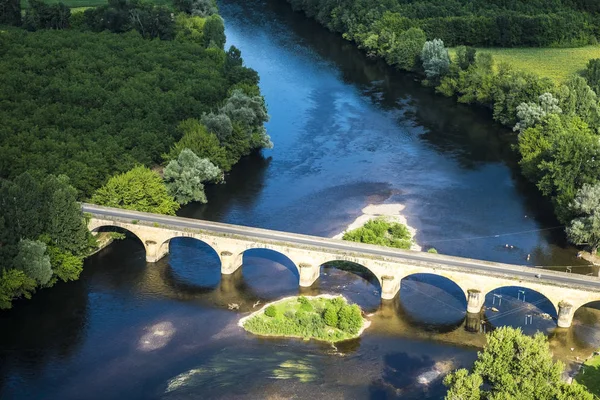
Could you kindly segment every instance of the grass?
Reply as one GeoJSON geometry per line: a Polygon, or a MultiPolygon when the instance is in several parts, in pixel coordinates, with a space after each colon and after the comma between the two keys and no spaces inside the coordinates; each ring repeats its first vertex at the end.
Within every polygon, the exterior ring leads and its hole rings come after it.
{"type": "MultiPolygon", "coordinates": [[[[576,48],[478,48],[477,52],[487,52],[492,54],[496,63],[505,62],[520,70],[536,73],[537,75],[550,78],[559,83],[563,83],[571,74],[578,74],[585,70],[588,60],[595,58],[600,58],[600,45],[595,45],[576,48]]],[[[454,55],[456,49],[451,49],[449,54],[454,55]]]]}
{"type": "Polygon", "coordinates": [[[301,338],[308,339],[315,339],[330,342],[336,342],[356,338],[364,324],[360,308],[356,305],[349,305],[344,298],[340,296],[332,298],[322,297],[307,297],[301,296],[284,299],[273,303],[242,321],[242,326],[248,331],[257,335],[301,338]]]}
{"type": "Polygon", "coordinates": [[[600,356],[596,355],[584,363],[583,367],[575,378],[576,381],[586,387],[588,391],[592,393],[596,398],[600,398],[600,356]]]}

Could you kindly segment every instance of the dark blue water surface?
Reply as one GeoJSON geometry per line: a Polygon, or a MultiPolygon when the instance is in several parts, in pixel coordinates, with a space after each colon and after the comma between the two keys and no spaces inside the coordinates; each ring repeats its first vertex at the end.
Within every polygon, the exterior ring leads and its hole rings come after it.
{"type": "MultiPolygon", "coordinates": [[[[17,302],[13,310],[0,312],[0,399],[275,399],[304,398],[357,399],[440,399],[444,396],[443,375],[454,368],[471,365],[483,341],[483,332],[507,324],[549,333],[554,354],[569,362],[599,346],[599,314],[589,307],[579,311],[571,330],[555,330],[555,321],[543,318],[543,312],[555,317],[554,307],[538,294],[505,287],[488,295],[488,310],[479,318],[466,318],[466,299],[458,287],[441,276],[415,275],[404,280],[397,299],[381,303],[379,283],[363,271],[323,265],[321,277],[310,289],[299,289],[296,269],[285,256],[262,250],[247,251],[243,267],[231,276],[221,276],[218,256],[205,244],[191,239],[173,239],[169,255],[156,264],[146,264],[143,245],[132,236],[87,259],[81,280],[38,292],[32,300],[17,302]],[[372,324],[360,339],[333,346],[314,342],[256,338],[236,326],[241,316],[271,300],[295,294],[342,293],[365,310],[372,324]]],[[[189,205],[181,215],[232,223],[326,236],[340,232],[361,213],[363,206],[387,202],[404,204],[408,223],[418,229],[417,242],[426,247],[435,246],[441,253],[519,264],[554,266],[578,265],[574,250],[567,247],[548,206],[519,175],[511,148],[512,133],[492,123],[488,112],[459,105],[420,86],[413,76],[396,72],[377,61],[368,59],[352,45],[292,10],[284,0],[222,0],[220,4],[229,43],[241,48],[246,64],[258,71],[271,118],[267,126],[276,148],[244,159],[226,178],[227,184],[208,188],[208,205],[189,205]]]]}

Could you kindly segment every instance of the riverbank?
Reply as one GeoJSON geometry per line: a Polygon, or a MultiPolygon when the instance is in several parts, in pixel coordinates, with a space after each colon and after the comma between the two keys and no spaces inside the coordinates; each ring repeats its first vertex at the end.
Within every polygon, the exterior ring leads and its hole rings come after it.
{"type": "Polygon", "coordinates": [[[350,223],[343,232],[342,232],[332,237],[335,239],[342,239],[345,233],[363,226],[370,221],[379,218],[383,218],[390,222],[399,223],[407,227],[411,237],[412,243],[410,250],[417,251],[422,251],[422,247],[417,244],[414,238],[417,232],[417,230],[409,225],[406,218],[401,212],[405,209],[405,205],[395,203],[393,204],[377,204],[379,205],[370,204],[361,210],[363,214],[350,223]]]}
{"type": "Polygon", "coordinates": [[[312,339],[330,343],[334,343],[357,338],[370,326],[371,322],[362,317],[362,310],[356,305],[351,305],[344,296],[323,294],[316,296],[291,296],[266,304],[259,310],[239,320],[238,325],[245,330],[258,336],[296,338],[307,340],[312,339]]]}

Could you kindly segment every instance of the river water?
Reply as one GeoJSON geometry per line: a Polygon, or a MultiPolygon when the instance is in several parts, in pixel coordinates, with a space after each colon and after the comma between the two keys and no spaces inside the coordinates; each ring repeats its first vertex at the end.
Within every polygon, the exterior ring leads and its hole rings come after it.
{"type": "MultiPolygon", "coordinates": [[[[499,311],[486,311],[483,321],[466,319],[464,294],[448,280],[431,276],[415,276],[405,281],[396,300],[381,303],[378,283],[365,274],[324,265],[320,280],[310,289],[299,289],[297,272],[286,258],[262,249],[245,252],[243,267],[231,276],[220,276],[218,258],[205,244],[189,239],[172,240],[169,255],[156,264],[145,264],[143,245],[130,237],[87,259],[81,280],[38,292],[33,300],[17,302],[12,310],[0,313],[0,399],[180,399],[213,398],[217,399],[366,398],[438,399],[443,397],[442,375],[454,368],[471,365],[484,339],[482,331],[506,324],[523,327],[526,332],[547,331],[555,354],[569,364],[600,346],[599,315],[593,307],[580,309],[570,330],[556,330],[554,321],[542,318],[542,313],[557,314],[542,296],[506,287],[488,296],[486,305],[499,311]],[[360,339],[334,346],[297,340],[260,339],[238,329],[237,319],[268,301],[297,294],[342,293],[369,313],[372,325],[360,339]],[[239,304],[239,310],[228,310],[231,303],[239,304]]],[[[548,206],[519,175],[511,149],[513,135],[492,123],[488,112],[458,105],[425,89],[411,75],[401,74],[363,55],[354,46],[290,9],[284,0],[222,0],[220,4],[229,43],[241,48],[246,64],[258,71],[271,118],[267,127],[276,147],[243,160],[227,177],[227,184],[208,188],[208,205],[183,208],[181,215],[231,223],[332,237],[357,217],[364,205],[387,202],[404,204],[408,223],[418,229],[417,241],[425,247],[433,246],[442,253],[519,264],[558,266],[574,265],[573,272],[591,272],[575,258],[575,250],[567,247],[548,206]]]]}

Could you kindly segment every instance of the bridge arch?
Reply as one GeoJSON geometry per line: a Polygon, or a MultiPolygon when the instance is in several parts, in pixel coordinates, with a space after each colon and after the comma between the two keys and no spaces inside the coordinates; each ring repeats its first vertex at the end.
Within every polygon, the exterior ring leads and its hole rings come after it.
{"type": "Polygon", "coordinates": [[[300,269],[294,260],[287,255],[277,250],[266,248],[256,247],[252,247],[247,249],[242,250],[237,256],[240,262],[239,267],[243,265],[247,257],[254,257],[266,260],[269,260],[282,266],[299,278],[300,273],[300,269]]]}
{"type": "Polygon", "coordinates": [[[181,239],[197,241],[198,242],[205,246],[220,259],[220,255],[217,243],[213,241],[212,244],[210,241],[202,239],[194,235],[174,235],[163,240],[158,247],[158,254],[161,254],[161,257],[165,255],[170,253],[171,240],[176,239],[181,239]]]}
{"type": "Polygon", "coordinates": [[[374,271],[369,267],[367,263],[363,263],[352,261],[345,260],[338,258],[332,258],[320,264],[319,268],[323,271],[323,268],[333,268],[349,272],[358,276],[376,285],[381,292],[382,286],[382,281],[380,276],[374,271]]]}
{"type": "Polygon", "coordinates": [[[118,224],[103,224],[101,225],[99,224],[89,228],[90,232],[95,235],[104,232],[112,232],[121,233],[118,231],[124,231],[130,234],[137,239],[138,242],[143,245],[145,252],[147,249],[142,236],[139,235],[135,230],[128,227],[119,226],[118,224]]]}
{"type": "Polygon", "coordinates": [[[533,333],[538,330],[544,330],[555,326],[556,321],[559,317],[559,302],[555,302],[551,293],[525,286],[522,286],[517,283],[514,285],[497,287],[487,292],[484,299],[484,305],[488,307],[485,312],[486,318],[486,323],[492,326],[512,325],[521,327],[527,332],[533,333]]]}
{"type": "Polygon", "coordinates": [[[533,288],[523,285],[516,284],[497,287],[488,290],[485,294],[485,303],[495,303],[499,302],[493,300],[494,294],[502,296],[502,301],[506,297],[508,301],[512,301],[514,299],[523,303],[528,303],[534,306],[541,305],[550,314],[554,317],[557,317],[559,310],[559,301],[556,301],[555,296],[548,289],[548,291],[538,288],[533,288]],[[524,295],[525,300],[522,299],[524,295]]]}
{"type": "Polygon", "coordinates": [[[405,314],[410,315],[412,320],[419,321],[426,325],[455,327],[461,325],[467,312],[468,297],[466,291],[456,280],[444,275],[431,272],[415,272],[403,277],[401,281],[398,299],[405,314]],[[414,304],[418,304],[419,315],[412,315],[411,310],[415,308],[414,304]]]}

